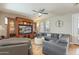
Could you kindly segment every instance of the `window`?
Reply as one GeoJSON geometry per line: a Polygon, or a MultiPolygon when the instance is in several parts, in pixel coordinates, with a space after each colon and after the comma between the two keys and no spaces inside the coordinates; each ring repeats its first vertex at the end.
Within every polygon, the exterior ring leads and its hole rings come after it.
{"type": "Polygon", "coordinates": [[[50,28],[49,27],[49,23],[50,25],[49,21],[43,21],[45,22],[41,22],[40,25],[40,31],[43,32],[49,32],[50,28]]]}
{"type": "Polygon", "coordinates": [[[78,20],[78,35],[79,33],[79,18],[78,20]]]}
{"type": "Polygon", "coordinates": [[[8,18],[6,17],[3,19],[5,20],[5,24],[8,24],[8,18]]]}
{"type": "Polygon", "coordinates": [[[44,31],[49,32],[49,23],[50,25],[49,21],[46,21],[45,25],[45,29],[47,30],[44,31]]]}

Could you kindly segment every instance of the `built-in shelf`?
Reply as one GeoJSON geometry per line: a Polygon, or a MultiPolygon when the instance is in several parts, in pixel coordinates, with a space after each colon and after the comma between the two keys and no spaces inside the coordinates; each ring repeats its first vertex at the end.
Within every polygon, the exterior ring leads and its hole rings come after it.
{"type": "Polygon", "coordinates": [[[24,18],[16,17],[16,37],[23,37],[34,38],[36,31],[36,23],[34,22],[32,22],[34,21],[26,18],[24,18]]]}

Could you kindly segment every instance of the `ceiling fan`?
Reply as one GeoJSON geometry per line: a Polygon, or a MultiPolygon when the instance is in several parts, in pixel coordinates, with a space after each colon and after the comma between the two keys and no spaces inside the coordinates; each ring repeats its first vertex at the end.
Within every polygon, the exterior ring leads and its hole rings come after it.
{"type": "Polygon", "coordinates": [[[37,14],[38,14],[39,17],[43,15],[41,14],[49,14],[44,12],[45,10],[46,9],[42,9],[40,10],[36,11],[38,10],[31,10],[34,12],[37,14]]]}

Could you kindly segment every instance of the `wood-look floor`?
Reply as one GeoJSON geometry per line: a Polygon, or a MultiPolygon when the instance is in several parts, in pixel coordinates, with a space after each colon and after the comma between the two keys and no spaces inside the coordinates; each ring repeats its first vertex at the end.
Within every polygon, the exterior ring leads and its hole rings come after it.
{"type": "MultiPolygon", "coordinates": [[[[33,51],[33,55],[45,55],[42,53],[42,45],[37,45],[34,43],[34,40],[31,41],[32,44],[32,51],[33,51]]],[[[76,55],[76,53],[79,54],[78,52],[79,52],[79,45],[74,45],[73,44],[69,46],[69,51],[68,52],[69,55],[76,55]],[[78,50],[78,51],[77,50],[78,50]],[[77,52],[76,51],[77,51],[77,52]]]]}
{"type": "Polygon", "coordinates": [[[79,55],[79,45],[73,44],[72,43],[69,47],[69,55],[79,55]]]}
{"type": "Polygon", "coordinates": [[[42,50],[42,45],[36,45],[34,42],[34,40],[31,41],[32,45],[32,49],[33,55],[43,55],[42,50]]]}

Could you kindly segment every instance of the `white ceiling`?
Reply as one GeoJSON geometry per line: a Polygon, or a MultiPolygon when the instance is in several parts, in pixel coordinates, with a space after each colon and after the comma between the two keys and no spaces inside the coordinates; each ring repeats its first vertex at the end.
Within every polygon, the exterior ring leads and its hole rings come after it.
{"type": "Polygon", "coordinates": [[[34,12],[31,10],[35,10],[44,9],[42,8],[47,9],[44,11],[50,13],[47,15],[60,15],[72,13],[78,13],[79,11],[79,5],[74,6],[73,3],[11,3],[1,4],[0,2],[0,11],[12,13],[21,14],[26,16],[33,17],[34,15],[33,16],[34,12]]]}

